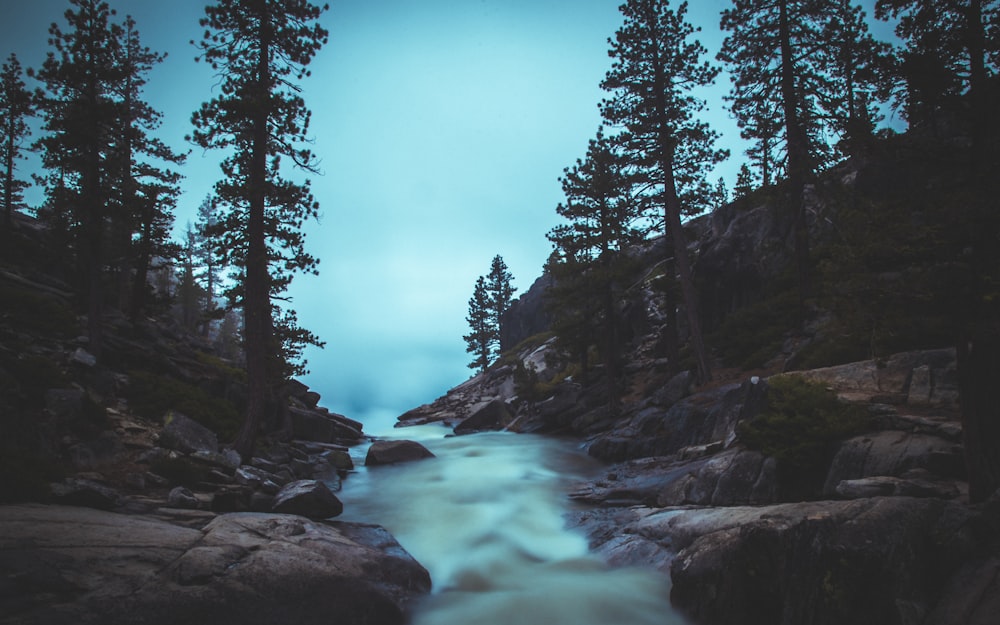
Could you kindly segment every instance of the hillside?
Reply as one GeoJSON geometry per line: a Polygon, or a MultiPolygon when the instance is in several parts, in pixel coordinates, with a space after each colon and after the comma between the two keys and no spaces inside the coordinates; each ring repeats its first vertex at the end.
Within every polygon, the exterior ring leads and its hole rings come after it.
{"type": "MultiPolygon", "coordinates": [[[[686,223],[714,375],[711,381],[698,381],[686,353],[678,363],[664,357],[664,336],[671,331],[661,281],[665,256],[661,237],[634,251],[635,269],[616,303],[624,345],[617,379],[607,373],[599,342],[588,349],[587,363],[573,357],[552,327],[555,278],[544,274],[512,307],[504,321],[505,354],[490,368],[430,403],[399,416],[399,426],[441,421],[460,434],[499,429],[577,437],[607,467],[601,478],[574,486],[567,496],[588,506],[571,519],[612,566],[650,566],[672,576],[672,602],[699,623],[988,623],[1000,588],[993,573],[1000,562],[1000,517],[995,494],[986,501],[970,495],[970,479],[979,469],[969,449],[963,375],[955,341],[968,317],[959,314],[971,283],[966,231],[955,227],[979,216],[955,198],[967,199],[968,177],[958,167],[940,162],[914,173],[912,136],[886,142],[876,154],[835,167],[811,189],[809,210],[815,284],[807,299],[799,303],[791,276],[790,222],[782,211],[780,189],[762,190],[686,223]]],[[[993,437],[972,443],[995,455],[999,441],[993,437]]],[[[977,330],[988,338],[996,329],[996,318],[977,330]]]]}

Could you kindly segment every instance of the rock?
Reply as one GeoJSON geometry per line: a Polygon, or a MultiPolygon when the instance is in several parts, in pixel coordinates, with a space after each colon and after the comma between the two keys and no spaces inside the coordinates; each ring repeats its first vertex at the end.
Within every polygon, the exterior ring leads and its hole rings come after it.
{"type": "Polygon", "coordinates": [[[167,499],[167,503],[170,507],[186,509],[196,509],[200,507],[200,502],[190,490],[182,486],[177,486],[170,491],[167,499]]]}
{"type": "MultiPolygon", "coordinates": [[[[940,471],[961,470],[964,464],[960,445],[936,436],[896,431],[881,431],[849,439],[840,445],[830,466],[823,489],[824,495],[835,496],[837,487],[841,482],[877,476],[901,476],[908,471],[917,468],[940,471]]],[[[943,477],[962,477],[955,474],[944,474],[943,477]]]]}
{"type": "Polygon", "coordinates": [[[45,392],[45,410],[60,423],[70,423],[78,420],[83,412],[83,401],[85,394],[81,389],[50,389],[45,392]]]}
{"type": "Polygon", "coordinates": [[[767,386],[765,381],[755,378],[739,384],[729,384],[686,397],[665,410],[654,405],[646,406],[626,421],[598,437],[591,445],[588,451],[590,455],[606,461],[617,462],[630,459],[670,455],[688,447],[723,441],[727,446],[735,440],[735,429],[738,422],[752,417],[761,410],[766,400],[767,386]]]}
{"type": "Polygon", "coordinates": [[[303,395],[299,398],[303,403],[303,404],[309,408],[315,408],[318,404],[321,398],[320,394],[313,391],[309,391],[303,395]]]}
{"type": "Polygon", "coordinates": [[[225,514],[196,529],[149,517],[59,506],[21,505],[0,507],[0,579],[6,580],[5,592],[0,593],[0,614],[14,618],[11,622],[56,625],[111,623],[130,625],[144,623],[233,623],[260,625],[294,621],[302,625],[329,624],[332,617],[340,625],[371,624],[402,625],[408,601],[430,590],[429,574],[383,529],[376,526],[346,523],[323,524],[288,515],[245,513],[225,514]]]}
{"type": "Polygon", "coordinates": [[[323,519],[337,516],[343,512],[343,505],[340,501],[323,482],[315,480],[299,480],[287,484],[275,495],[271,509],[275,512],[280,513],[295,514],[316,519],[323,519]]]}
{"type": "Polygon", "coordinates": [[[340,470],[349,471],[354,469],[354,464],[349,452],[338,450],[329,450],[320,453],[320,457],[330,466],[340,470]]]}
{"type": "Polygon", "coordinates": [[[239,454],[234,450],[228,448],[218,452],[204,450],[200,450],[190,453],[189,457],[212,467],[216,467],[224,469],[229,472],[233,472],[240,466],[241,462],[239,454]]]}
{"type": "Polygon", "coordinates": [[[84,441],[72,446],[69,450],[70,461],[77,470],[89,470],[107,465],[117,459],[124,447],[120,437],[113,431],[107,430],[100,433],[95,439],[84,441]]]}
{"type": "Polygon", "coordinates": [[[904,624],[924,622],[922,617],[934,607],[959,564],[985,548],[975,530],[976,511],[937,500],[900,497],[882,497],[841,502],[825,501],[747,508],[657,511],[636,521],[631,530],[650,540],[667,543],[679,551],[672,565],[672,603],[699,623],[724,623],[735,625],[766,623],[809,625],[841,623],[904,624]]]}
{"type": "Polygon", "coordinates": [[[690,394],[694,379],[694,373],[689,370],[677,374],[672,378],[662,387],[653,393],[651,400],[656,405],[668,408],[690,394]]]}
{"type": "Polygon", "coordinates": [[[871,401],[875,399],[890,399],[895,403],[905,403],[912,397],[917,404],[953,405],[957,399],[957,387],[955,369],[955,353],[953,349],[940,349],[900,353],[892,356],[885,362],[869,360],[805,371],[792,372],[784,375],[794,375],[825,384],[833,389],[842,397],[855,401],[871,401]]]}
{"type": "Polygon", "coordinates": [[[298,439],[325,442],[345,441],[353,443],[362,439],[362,429],[358,423],[340,415],[325,413],[315,410],[289,407],[289,414],[291,418],[293,437],[298,439]]]}
{"type": "Polygon", "coordinates": [[[434,457],[433,453],[417,442],[409,440],[381,440],[373,442],[366,455],[365,465],[370,466],[391,464],[414,461],[420,459],[434,457]]]}
{"type": "Polygon", "coordinates": [[[89,368],[95,367],[97,363],[97,358],[82,348],[77,348],[70,357],[71,362],[77,363],[89,368]]]}
{"type": "Polygon", "coordinates": [[[498,399],[490,402],[473,413],[454,428],[455,434],[469,434],[481,431],[499,430],[512,419],[504,401],[498,399]]]}
{"type": "Polygon", "coordinates": [[[50,488],[53,501],[62,505],[87,507],[103,510],[110,510],[116,507],[120,501],[120,495],[112,488],[91,480],[76,478],[68,478],[60,483],[51,483],[50,488]]]}
{"type": "Polygon", "coordinates": [[[615,476],[578,486],[570,495],[572,499],[605,506],[642,505],[665,507],[679,505],[708,505],[725,506],[774,503],[778,496],[776,462],[758,452],[734,449],[716,455],[685,459],[669,457],[645,458],[613,466],[609,475],[615,476]]]}
{"type": "Polygon", "coordinates": [[[218,452],[218,441],[215,433],[199,423],[176,411],[168,411],[164,418],[164,427],[160,435],[159,444],[163,447],[187,453],[201,451],[218,452]]]}
{"type": "Polygon", "coordinates": [[[835,489],[836,495],[845,499],[856,499],[883,496],[932,497],[942,499],[955,499],[960,495],[960,491],[954,483],[923,479],[908,479],[886,476],[876,476],[852,480],[845,480],[838,483],[835,489]]]}
{"type": "MultiPolygon", "coordinates": [[[[216,490],[212,499],[210,507],[213,512],[221,513],[232,512],[243,512],[251,510],[251,501],[252,495],[256,493],[252,488],[245,486],[238,485],[221,488],[216,490]]],[[[267,509],[270,510],[270,504],[267,509]]]]}

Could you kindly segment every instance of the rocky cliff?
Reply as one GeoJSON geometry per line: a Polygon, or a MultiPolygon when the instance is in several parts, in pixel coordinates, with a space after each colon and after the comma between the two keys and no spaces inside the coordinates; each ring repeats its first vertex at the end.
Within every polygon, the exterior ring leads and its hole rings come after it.
{"type": "Polygon", "coordinates": [[[281,389],[269,427],[249,459],[226,447],[238,425],[246,384],[240,365],[217,342],[180,325],[168,311],[134,322],[120,315],[105,318],[103,358],[95,359],[81,330],[87,321],[73,313],[76,296],[69,285],[45,269],[46,232],[25,215],[16,215],[15,231],[3,233],[7,246],[0,253],[0,432],[0,624],[288,622],[403,623],[408,600],[430,589],[428,573],[381,527],[332,522],[344,507],[335,493],[354,468],[349,448],[365,440],[361,423],[323,408],[318,394],[293,379],[281,389]]]}

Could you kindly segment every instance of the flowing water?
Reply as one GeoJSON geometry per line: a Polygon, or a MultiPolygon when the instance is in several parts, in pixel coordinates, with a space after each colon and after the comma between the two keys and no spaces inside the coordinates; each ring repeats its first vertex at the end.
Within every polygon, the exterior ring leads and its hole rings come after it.
{"type": "Polygon", "coordinates": [[[444,437],[450,430],[433,425],[404,429],[396,435],[421,442],[438,457],[400,465],[363,468],[363,456],[354,458],[360,469],[346,480],[340,496],[346,508],[341,520],[383,524],[411,554],[429,570],[434,586],[432,594],[418,604],[413,625],[668,625],[685,623],[669,606],[669,582],[664,575],[637,569],[609,569],[588,552],[586,538],[565,527],[564,515],[572,505],[565,494],[569,483],[596,474],[597,465],[573,443],[546,437],[504,433],[485,433],[460,437],[444,437]]]}

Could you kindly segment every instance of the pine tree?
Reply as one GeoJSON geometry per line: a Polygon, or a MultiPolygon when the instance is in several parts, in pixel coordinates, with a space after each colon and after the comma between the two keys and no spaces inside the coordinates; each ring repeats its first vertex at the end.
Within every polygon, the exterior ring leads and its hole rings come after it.
{"type": "Polygon", "coordinates": [[[734,189],[734,195],[737,200],[748,197],[753,190],[753,178],[750,170],[746,163],[743,163],[740,168],[734,189]]]}
{"type": "Polygon", "coordinates": [[[495,332],[492,323],[494,310],[485,276],[480,276],[476,282],[473,294],[469,301],[469,307],[467,321],[470,327],[470,334],[462,336],[467,345],[466,352],[473,354],[474,358],[468,365],[470,368],[477,369],[481,372],[485,372],[491,361],[491,357],[494,352],[495,332]]]}
{"type": "Polygon", "coordinates": [[[556,248],[548,269],[557,281],[549,295],[549,304],[554,316],[553,326],[561,343],[579,358],[582,368],[586,369],[589,346],[597,342],[605,368],[610,406],[617,407],[620,354],[622,347],[619,329],[621,322],[617,304],[623,292],[622,282],[631,267],[626,251],[644,238],[638,223],[642,217],[642,205],[637,191],[639,187],[635,168],[628,157],[599,129],[597,137],[590,141],[585,159],[566,169],[561,181],[566,200],[556,210],[568,223],[557,226],[546,235],[556,248]]]}
{"type": "MultiPolygon", "coordinates": [[[[135,316],[142,313],[141,307],[133,298],[137,289],[129,281],[140,273],[141,256],[133,242],[140,233],[161,237],[151,243],[155,247],[164,248],[170,227],[147,229],[142,217],[148,215],[144,193],[149,191],[149,186],[175,187],[182,177],[170,167],[182,164],[186,157],[175,152],[152,134],[161,124],[161,114],[143,100],[142,93],[148,73],[166,58],[165,54],[156,53],[141,44],[136,24],[131,16],[127,16],[122,24],[120,45],[116,48],[120,78],[114,90],[119,113],[114,151],[118,171],[111,172],[115,179],[111,218],[110,258],[115,262],[121,309],[133,309],[135,316]]],[[[157,209],[162,214],[170,212],[162,205],[157,209]]],[[[172,194],[157,194],[163,199],[176,196],[172,194]]]]}
{"type": "Polygon", "coordinates": [[[875,40],[869,31],[867,17],[862,8],[847,0],[831,0],[827,19],[820,36],[824,43],[819,52],[818,61],[824,70],[833,88],[817,100],[825,115],[827,127],[842,139],[840,149],[848,155],[857,153],[870,143],[874,135],[875,125],[881,117],[876,109],[877,103],[888,98],[885,75],[890,65],[891,48],[888,44],[875,40]]]}
{"type": "Polygon", "coordinates": [[[503,316],[510,307],[516,289],[512,284],[513,277],[503,259],[500,255],[496,255],[492,261],[490,271],[486,277],[487,281],[487,290],[491,304],[490,322],[495,334],[495,343],[492,355],[493,358],[499,357],[501,349],[501,337],[503,333],[503,316]]]}
{"type": "Polygon", "coordinates": [[[51,209],[65,214],[58,218],[67,224],[73,236],[82,293],[87,304],[89,350],[99,358],[102,346],[102,319],[104,311],[103,272],[106,242],[105,227],[113,194],[114,148],[112,139],[119,124],[119,110],[114,91],[121,81],[121,68],[117,62],[122,32],[121,27],[110,22],[114,13],[106,2],[95,0],[70,0],[71,8],[64,14],[68,24],[65,33],[55,22],[49,27],[50,41],[55,50],[50,52],[36,76],[46,86],[47,94],[39,103],[45,134],[34,144],[41,150],[43,166],[50,172],[48,193],[51,209]]]}
{"type": "Polygon", "coordinates": [[[29,185],[16,177],[16,161],[22,157],[21,150],[24,139],[30,135],[30,129],[26,122],[26,118],[32,115],[34,110],[30,95],[22,78],[23,71],[16,55],[12,53],[0,71],[0,134],[0,160],[3,164],[3,194],[4,228],[8,231],[12,226],[12,214],[23,202],[23,190],[29,185]]]}
{"type": "Polygon", "coordinates": [[[764,126],[761,113],[774,115],[767,123],[780,122],[787,174],[789,211],[793,225],[795,263],[800,301],[800,316],[804,315],[804,301],[810,286],[810,260],[808,226],[806,216],[805,189],[820,163],[827,159],[827,146],[821,135],[820,114],[816,102],[817,97],[832,92],[818,57],[823,45],[820,27],[826,20],[829,3],[812,0],[733,0],[733,6],[722,13],[721,28],[729,32],[717,57],[732,69],[733,88],[730,97],[732,111],[742,128],[764,126]]]}
{"type": "Polygon", "coordinates": [[[198,208],[197,221],[195,225],[196,237],[196,256],[201,269],[199,277],[203,284],[205,299],[203,306],[203,316],[205,320],[202,330],[203,336],[209,336],[212,319],[217,319],[221,311],[217,311],[216,302],[220,280],[221,266],[219,260],[220,252],[215,245],[215,231],[219,222],[215,199],[210,196],[205,198],[198,208]]]}
{"type": "Polygon", "coordinates": [[[681,218],[682,214],[698,211],[704,206],[689,200],[697,198],[704,202],[708,185],[704,178],[708,169],[725,158],[726,153],[713,147],[717,135],[694,117],[706,104],[694,95],[693,90],[712,83],[719,70],[700,59],[706,52],[700,42],[690,39],[695,30],[685,19],[688,4],[684,1],[673,11],[668,0],[630,0],[620,7],[626,22],[617,32],[609,54],[615,60],[601,86],[613,96],[601,104],[602,114],[609,123],[625,130],[636,154],[640,154],[650,173],[652,182],[662,189],[659,199],[662,206],[666,233],[670,240],[688,321],[691,347],[697,362],[698,376],[703,382],[712,378],[701,330],[698,306],[681,218]]]}
{"type": "MultiPolygon", "coordinates": [[[[295,82],[309,76],[308,65],[329,35],[317,22],[323,10],[305,0],[220,0],[206,7],[206,16],[200,22],[206,33],[198,45],[203,59],[219,72],[222,82],[219,96],[206,103],[193,115],[195,143],[203,147],[230,150],[222,165],[224,179],[215,186],[216,197],[228,211],[219,223],[227,232],[218,245],[228,253],[227,263],[244,268],[241,290],[244,315],[244,346],[246,355],[249,392],[246,417],[234,446],[245,457],[250,455],[258,432],[268,418],[274,390],[287,370],[287,363],[278,361],[286,353],[275,330],[273,298],[287,288],[293,272],[316,272],[317,260],[304,251],[303,221],[318,216],[318,206],[307,183],[298,184],[281,177],[283,158],[304,171],[316,173],[316,161],[307,146],[310,114],[295,82]]],[[[316,337],[293,326],[283,334],[309,341],[316,337]]]]}

